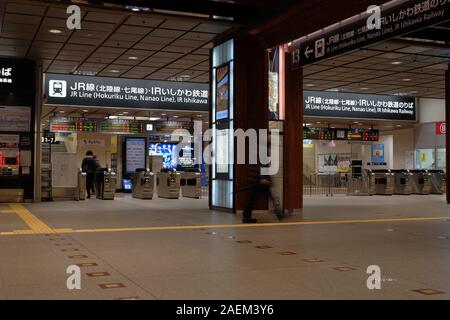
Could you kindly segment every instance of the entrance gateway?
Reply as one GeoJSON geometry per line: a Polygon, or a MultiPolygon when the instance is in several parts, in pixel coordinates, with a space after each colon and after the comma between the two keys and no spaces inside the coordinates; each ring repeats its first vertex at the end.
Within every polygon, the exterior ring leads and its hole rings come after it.
{"type": "Polygon", "coordinates": [[[124,193],[132,193],[133,198],[150,200],[157,196],[161,198],[178,199],[181,193],[183,197],[200,199],[203,193],[202,189],[207,187],[207,167],[194,163],[193,146],[193,121],[202,121],[203,116],[206,120],[209,101],[209,89],[207,84],[198,83],[142,80],[55,74],[45,74],[45,109],[49,111],[43,120],[47,129],[43,147],[46,160],[44,172],[50,176],[43,188],[47,200],[70,199],[75,188],[77,196],[86,191],[86,176],[79,169],[87,151],[92,151],[99,167],[95,175],[95,191],[97,199],[114,200],[117,191],[124,193]],[[182,151],[177,149],[178,142],[172,140],[172,131],[183,129],[192,134],[189,138],[191,145],[183,145],[182,151]],[[157,111],[165,114],[176,112],[175,118],[171,121],[161,116],[155,116],[157,111]],[[84,190],[80,190],[80,186],[84,186],[84,190]],[[190,116],[194,111],[196,116],[190,116]],[[187,112],[188,116],[182,116],[187,112]]]}
{"type": "MultiPolygon", "coordinates": [[[[273,178],[278,199],[288,211],[303,208],[304,187],[309,186],[308,173],[304,167],[305,157],[313,144],[328,150],[316,152],[311,161],[316,168],[327,159],[335,162],[340,143],[347,147],[345,160],[350,175],[352,171],[351,161],[355,159],[355,168],[376,170],[410,170],[409,174],[416,174],[411,170],[446,170],[445,160],[448,156],[444,135],[434,135],[435,126],[443,120],[448,107],[448,71],[448,39],[439,39],[439,34],[448,32],[449,1],[392,1],[382,4],[378,1],[381,20],[380,30],[367,28],[368,20],[376,10],[363,11],[374,3],[369,1],[362,1],[345,8],[346,12],[362,12],[355,16],[295,40],[285,38],[287,27],[273,25],[252,30],[251,36],[244,36],[218,44],[213,50],[222,53],[229,49],[231,53],[212,66],[216,75],[225,63],[233,63],[235,80],[234,101],[227,106],[234,111],[225,121],[218,118],[213,121],[218,128],[233,125],[237,128],[281,128],[283,132],[282,167],[279,174],[273,178]],[[403,145],[397,132],[402,129],[409,134],[408,145],[403,145]],[[429,117],[432,106],[437,106],[439,120],[429,117]],[[269,93],[260,100],[254,95],[262,91],[269,93]],[[273,46],[281,41],[275,35],[283,35],[284,45],[273,46]],[[301,149],[302,136],[307,144],[301,149]],[[403,153],[400,160],[394,153],[403,153]],[[434,130],[432,135],[428,134],[430,126],[434,130]],[[391,139],[393,144],[386,143],[385,139],[391,139]],[[252,66],[244,67],[251,60],[252,66]]],[[[212,184],[213,201],[215,205],[239,211],[244,208],[246,192],[230,194],[245,187],[247,179],[245,172],[249,167],[235,165],[226,177],[217,175],[212,184]]],[[[295,32],[292,28],[294,20],[299,32],[310,29],[310,20],[328,22],[316,15],[303,24],[298,13],[285,18],[291,36],[295,32]]],[[[224,106],[213,100],[212,113],[217,114],[224,106]]],[[[267,199],[259,199],[259,209],[267,209],[267,199]]],[[[344,18],[343,8],[336,8],[337,16],[344,18]]],[[[420,182],[427,179],[424,172],[418,172],[420,182]]],[[[213,82],[212,87],[219,86],[219,82],[213,82]]]]}

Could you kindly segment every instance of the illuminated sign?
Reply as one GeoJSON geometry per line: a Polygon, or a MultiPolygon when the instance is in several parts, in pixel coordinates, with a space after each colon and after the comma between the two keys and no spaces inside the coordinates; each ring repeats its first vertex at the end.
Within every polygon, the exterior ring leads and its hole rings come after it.
{"type": "Polygon", "coordinates": [[[45,74],[45,91],[47,96],[47,100],[46,104],[55,105],[88,106],[108,107],[131,108],[146,108],[170,110],[205,111],[209,110],[209,85],[204,83],[162,81],[89,76],[53,74],[45,74]]]}
{"type": "Polygon", "coordinates": [[[358,94],[341,92],[321,91],[304,91],[304,116],[317,117],[356,119],[368,119],[391,120],[412,121],[416,120],[417,109],[415,97],[393,96],[358,94]]]}

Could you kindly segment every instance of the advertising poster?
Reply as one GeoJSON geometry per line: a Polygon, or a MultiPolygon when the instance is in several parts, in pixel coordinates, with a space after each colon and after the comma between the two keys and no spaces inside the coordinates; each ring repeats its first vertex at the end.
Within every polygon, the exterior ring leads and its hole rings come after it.
{"type": "Polygon", "coordinates": [[[7,106],[0,106],[0,131],[21,132],[30,132],[31,112],[31,108],[27,107],[7,106]]]}
{"type": "Polygon", "coordinates": [[[347,172],[351,171],[351,154],[320,154],[318,160],[319,158],[319,172],[326,173],[330,173],[347,172]]]}
{"type": "Polygon", "coordinates": [[[373,163],[380,164],[385,163],[385,149],[384,144],[373,144],[371,147],[371,162],[373,163]]]}
{"type": "Polygon", "coordinates": [[[273,119],[279,119],[279,76],[277,72],[269,72],[269,110],[270,118],[273,119]]]}
{"type": "Polygon", "coordinates": [[[169,169],[173,169],[177,167],[177,165],[176,144],[168,143],[150,143],[149,146],[149,155],[152,156],[162,156],[163,158],[163,168],[169,169]]]}
{"type": "Polygon", "coordinates": [[[227,119],[229,116],[229,99],[230,95],[229,90],[229,82],[230,78],[229,69],[229,64],[221,67],[216,70],[216,119],[219,120],[227,119]]]}
{"type": "Polygon", "coordinates": [[[216,155],[216,172],[220,174],[225,174],[229,173],[229,136],[229,132],[228,128],[223,130],[217,130],[217,134],[216,138],[217,140],[216,155]]]}

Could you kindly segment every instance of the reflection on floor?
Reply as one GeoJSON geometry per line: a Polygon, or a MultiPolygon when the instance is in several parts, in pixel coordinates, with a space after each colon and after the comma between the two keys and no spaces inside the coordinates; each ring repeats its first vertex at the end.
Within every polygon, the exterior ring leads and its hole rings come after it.
{"type": "MultiPolygon", "coordinates": [[[[331,299],[450,299],[450,279],[447,274],[450,263],[450,213],[443,196],[379,197],[341,197],[330,198],[306,198],[303,212],[287,221],[384,220],[386,222],[368,223],[348,222],[337,224],[315,224],[257,227],[115,232],[69,233],[0,236],[0,299],[331,299]],[[68,290],[66,268],[74,264],[80,265],[82,273],[82,290],[68,290]],[[367,285],[367,267],[375,264],[381,268],[381,290],[368,290],[367,285]],[[420,218],[442,217],[437,220],[406,220],[411,217],[420,218]]],[[[122,196],[113,201],[90,200],[82,202],[59,202],[24,205],[35,218],[53,230],[64,228],[76,229],[127,228],[161,226],[236,224],[240,222],[239,217],[226,213],[208,211],[206,200],[169,200],[159,199],[144,201],[122,196]]],[[[0,232],[29,229],[28,223],[12,211],[8,205],[0,207],[0,232]]]]}

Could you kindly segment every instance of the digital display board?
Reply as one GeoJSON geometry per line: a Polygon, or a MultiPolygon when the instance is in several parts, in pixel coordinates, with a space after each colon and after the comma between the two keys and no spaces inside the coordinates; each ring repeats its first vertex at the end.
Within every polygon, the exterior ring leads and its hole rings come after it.
{"type": "Polygon", "coordinates": [[[105,122],[101,123],[99,128],[99,132],[106,133],[123,133],[125,134],[130,133],[134,134],[143,133],[145,132],[145,129],[144,124],[140,123],[136,123],[121,121],[117,121],[115,122],[105,122]]]}
{"type": "Polygon", "coordinates": [[[163,168],[170,169],[174,169],[178,166],[177,165],[176,144],[170,143],[150,143],[149,146],[149,155],[152,156],[162,156],[163,158],[163,168]]]}
{"type": "Polygon", "coordinates": [[[146,138],[125,138],[125,151],[126,173],[134,173],[138,169],[146,169],[146,155],[147,157],[146,148],[146,138]]]}
{"type": "Polygon", "coordinates": [[[303,135],[303,140],[322,140],[327,141],[334,140],[353,141],[374,142],[379,141],[379,130],[375,129],[354,129],[332,128],[304,128],[303,135]]]}

